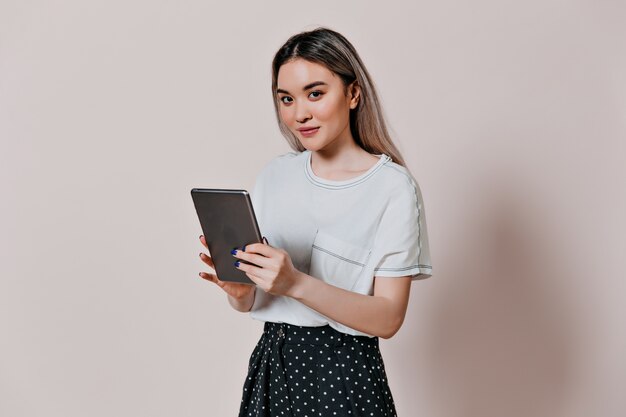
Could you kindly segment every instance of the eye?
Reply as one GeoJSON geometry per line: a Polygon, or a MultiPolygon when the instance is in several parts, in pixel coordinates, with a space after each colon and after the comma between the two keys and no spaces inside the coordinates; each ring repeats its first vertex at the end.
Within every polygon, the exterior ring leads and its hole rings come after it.
{"type": "Polygon", "coordinates": [[[316,91],[318,90],[311,92],[310,95],[318,94],[315,96],[313,96],[313,98],[317,98],[321,97],[324,93],[320,91],[316,91]]]}
{"type": "Polygon", "coordinates": [[[286,104],[290,103],[287,101],[284,100],[286,99],[293,100],[288,96],[284,96],[278,99],[283,103],[286,104]]]}

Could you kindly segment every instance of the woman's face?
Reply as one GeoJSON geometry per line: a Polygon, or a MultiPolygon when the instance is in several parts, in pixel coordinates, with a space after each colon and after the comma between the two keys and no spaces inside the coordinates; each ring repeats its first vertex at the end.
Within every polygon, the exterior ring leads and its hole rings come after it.
{"type": "Polygon", "coordinates": [[[344,88],[342,80],[332,72],[322,65],[301,59],[295,59],[284,64],[280,67],[277,78],[277,99],[282,121],[293,133],[297,137],[304,147],[310,150],[317,150],[325,148],[330,144],[334,147],[354,140],[350,131],[349,120],[350,109],[355,108],[358,102],[359,90],[357,86],[348,89],[348,94],[344,96],[344,88]]]}

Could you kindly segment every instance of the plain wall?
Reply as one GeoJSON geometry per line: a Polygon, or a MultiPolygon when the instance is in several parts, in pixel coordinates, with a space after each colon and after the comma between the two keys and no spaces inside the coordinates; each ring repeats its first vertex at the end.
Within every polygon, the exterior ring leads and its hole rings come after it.
{"type": "Polygon", "coordinates": [[[399,334],[380,343],[399,416],[462,417],[619,417],[626,408],[626,282],[623,270],[626,229],[626,33],[623,1],[455,1],[411,2],[315,1],[230,2],[143,0],[0,1],[0,416],[235,416],[238,410],[249,357],[263,325],[232,309],[221,289],[197,276],[205,267],[198,257],[200,229],[189,192],[192,187],[252,188],[258,170],[275,155],[290,150],[279,132],[272,107],[270,65],[274,53],[291,34],[324,24],[344,34],[354,44],[376,82],[394,138],[421,187],[426,208],[434,276],[413,284],[407,317],[399,334]]]}

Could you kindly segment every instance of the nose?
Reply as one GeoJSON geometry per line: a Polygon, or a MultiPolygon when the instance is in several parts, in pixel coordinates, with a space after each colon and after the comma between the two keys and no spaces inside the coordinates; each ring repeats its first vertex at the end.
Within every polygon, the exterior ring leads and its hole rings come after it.
{"type": "Polygon", "coordinates": [[[310,112],[306,103],[298,105],[297,104],[295,116],[297,122],[302,124],[310,120],[311,116],[310,112]]]}

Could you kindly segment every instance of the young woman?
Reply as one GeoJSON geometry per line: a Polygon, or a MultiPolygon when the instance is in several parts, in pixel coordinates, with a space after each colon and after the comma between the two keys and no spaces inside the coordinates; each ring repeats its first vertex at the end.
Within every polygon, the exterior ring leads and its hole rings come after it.
{"type": "MultiPolygon", "coordinates": [[[[201,277],[215,283],[225,291],[232,307],[264,322],[264,330],[249,360],[248,374],[244,384],[239,416],[397,416],[379,348],[379,338],[390,338],[398,331],[404,321],[411,281],[428,277],[432,274],[424,209],[420,189],[388,134],[373,82],[352,44],[340,34],[325,27],[293,35],[277,52],[272,62],[272,93],[280,129],[294,151],[279,155],[266,164],[257,177],[251,197],[261,232],[265,234],[264,243],[253,243],[233,252],[233,258],[252,262],[238,265],[256,286],[222,281],[214,274],[200,272],[201,277]]],[[[200,257],[210,267],[214,267],[210,257],[201,252],[200,257]]]]}

